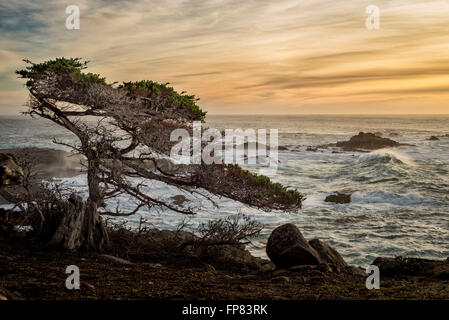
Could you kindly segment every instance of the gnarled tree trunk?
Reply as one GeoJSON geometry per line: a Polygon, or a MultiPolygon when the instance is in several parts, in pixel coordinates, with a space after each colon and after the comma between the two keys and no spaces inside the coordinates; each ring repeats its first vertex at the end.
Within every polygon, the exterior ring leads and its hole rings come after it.
{"type": "Polygon", "coordinates": [[[85,202],[78,195],[72,195],[64,207],[62,214],[62,218],[50,242],[50,245],[73,251],[77,250],[81,248],[91,250],[101,250],[105,248],[109,245],[108,235],[102,220],[98,213],[96,204],[89,199],[85,202]]]}
{"type": "Polygon", "coordinates": [[[74,251],[81,248],[89,250],[101,250],[109,246],[109,238],[101,217],[98,213],[98,204],[101,200],[99,182],[97,175],[97,163],[94,161],[89,161],[88,166],[88,174],[89,198],[85,203],[80,196],[72,195],[67,203],[64,207],[63,215],[58,227],[49,244],[65,249],[74,251]]]}

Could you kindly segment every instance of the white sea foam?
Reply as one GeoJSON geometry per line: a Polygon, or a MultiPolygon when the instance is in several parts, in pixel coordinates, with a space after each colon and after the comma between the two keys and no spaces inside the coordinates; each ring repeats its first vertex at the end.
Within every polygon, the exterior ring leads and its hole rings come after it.
{"type": "MultiPolygon", "coordinates": [[[[276,212],[264,212],[225,198],[213,197],[220,207],[216,208],[208,201],[157,182],[150,183],[147,190],[150,195],[170,202],[173,195],[183,194],[190,201],[183,204],[194,207],[197,214],[191,218],[192,226],[212,220],[243,212],[266,225],[260,237],[254,240],[266,242],[273,228],[288,222],[296,224],[307,239],[317,237],[333,245],[349,263],[364,265],[372,262],[375,256],[390,255],[415,255],[430,258],[448,257],[449,205],[447,199],[449,163],[449,138],[442,138],[438,141],[427,141],[431,135],[442,136],[448,133],[449,118],[439,117],[429,118],[401,117],[384,119],[367,117],[304,116],[260,117],[207,117],[210,127],[221,129],[232,128],[279,128],[279,145],[302,146],[279,152],[279,167],[276,175],[270,176],[274,181],[296,189],[307,197],[298,213],[276,212]],[[369,132],[396,132],[401,134],[393,139],[410,145],[364,153],[350,152],[332,153],[332,149],[320,149],[316,152],[305,151],[306,146],[315,146],[345,140],[360,131],[369,132]],[[335,205],[324,201],[328,191],[349,191],[352,195],[352,203],[335,205]],[[359,216],[368,218],[342,224],[335,221],[359,216]]],[[[33,147],[63,148],[52,143],[53,138],[64,141],[71,141],[72,135],[46,121],[4,118],[0,118],[0,148],[33,147]]],[[[141,215],[158,227],[173,229],[187,216],[166,209],[158,210],[141,210],[136,216],[127,217],[131,225],[138,222],[141,215]]],[[[87,183],[85,175],[63,180],[87,197],[87,183]]],[[[119,201],[121,210],[133,209],[133,203],[127,196],[121,196],[115,201],[109,201],[109,210],[114,210],[119,201]]],[[[7,209],[12,206],[0,206],[7,209]]],[[[263,247],[257,251],[263,252],[263,247]]]]}
{"type": "Polygon", "coordinates": [[[369,153],[360,155],[359,158],[359,162],[363,162],[368,161],[375,159],[381,159],[386,158],[395,159],[407,165],[412,166],[416,166],[416,164],[414,160],[407,154],[403,152],[394,149],[388,148],[384,148],[386,149],[381,149],[373,151],[369,153]]]}
{"type": "MultiPolygon", "coordinates": [[[[400,206],[407,206],[421,204],[423,201],[423,197],[417,193],[412,192],[405,194],[395,194],[379,190],[380,191],[358,191],[354,192],[351,196],[351,203],[360,205],[363,204],[370,204],[374,203],[381,204],[388,204],[400,206]]],[[[336,205],[329,202],[324,201],[327,196],[333,194],[333,192],[328,193],[322,193],[307,195],[307,199],[303,203],[303,209],[310,209],[322,207],[326,207],[336,205]]],[[[345,206],[349,206],[352,204],[345,204],[345,206]]]]}
{"type": "Polygon", "coordinates": [[[387,192],[385,191],[379,190],[377,191],[358,191],[354,193],[351,197],[352,203],[363,204],[373,203],[386,204],[391,204],[401,206],[406,206],[415,205],[419,204],[423,202],[422,196],[417,193],[412,192],[404,194],[396,194],[387,192]]]}
{"type": "Polygon", "coordinates": [[[313,208],[330,205],[323,200],[332,193],[318,193],[320,194],[315,194],[307,195],[305,201],[303,201],[303,208],[313,208]]]}

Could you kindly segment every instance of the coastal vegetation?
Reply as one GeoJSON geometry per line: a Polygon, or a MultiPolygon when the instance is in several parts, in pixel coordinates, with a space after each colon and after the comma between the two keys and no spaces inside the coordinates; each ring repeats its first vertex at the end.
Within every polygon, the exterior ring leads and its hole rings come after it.
{"type": "MultiPolygon", "coordinates": [[[[145,210],[173,211],[194,220],[196,211],[182,195],[173,197],[176,201],[170,202],[152,194],[148,181],[159,181],[214,203],[214,196],[225,197],[259,209],[297,212],[305,198],[300,192],[232,164],[176,164],[167,159],[171,149],[170,132],[178,127],[192,132],[191,121],[204,121],[206,113],[199,106],[196,96],[176,92],[170,85],[147,80],[134,82],[109,83],[101,75],[83,72],[89,63],[79,58],[59,58],[37,64],[25,60],[29,65],[16,73],[23,78],[30,93],[27,115],[49,120],[73,134],[77,142],[54,141],[71,149],[71,153],[58,150],[33,148],[0,150],[0,194],[13,208],[0,210],[0,300],[21,299],[261,299],[265,300],[368,299],[449,299],[449,260],[431,260],[403,257],[378,257],[371,264],[379,268],[382,281],[378,290],[367,290],[365,269],[347,263],[337,250],[317,237],[307,241],[296,224],[287,223],[274,228],[266,244],[266,252],[270,260],[253,256],[248,250],[252,238],[260,236],[264,226],[249,216],[238,214],[210,220],[193,228],[186,218],[175,230],[160,230],[142,216],[136,227],[113,218],[127,217],[145,210]],[[55,177],[67,177],[79,174],[80,170],[87,174],[88,194],[84,197],[62,184],[47,181],[55,177]],[[83,270],[82,290],[69,290],[64,286],[66,266],[74,264],[83,270]],[[126,211],[119,206],[111,209],[108,201],[126,195],[136,207],[126,211]]],[[[348,140],[325,146],[355,152],[401,146],[398,142],[370,133],[362,132],[348,140]]],[[[323,199],[335,206],[347,206],[351,201],[351,194],[336,192],[323,199]]],[[[316,152],[319,147],[308,150],[316,152]]]]}
{"type": "Polygon", "coordinates": [[[194,95],[178,93],[170,86],[151,81],[125,82],[118,86],[108,83],[101,75],[83,72],[89,62],[78,58],[59,58],[39,63],[24,60],[29,66],[15,72],[25,80],[30,94],[28,115],[49,120],[74,134],[78,141],[73,144],[61,141],[55,142],[71,148],[75,154],[83,155],[83,164],[87,173],[89,194],[86,200],[75,194],[63,197],[48,199],[42,208],[35,205],[36,199],[28,197],[26,201],[21,200],[21,206],[28,211],[36,210],[43,221],[49,219],[44,215],[58,216],[57,226],[50,242],[54,246],[70,250],[86,249],[101,250],[108,247],[109,241],[100,213],[116,217],[133,215],[143,208],[151,209],[156,207],[191,215],[195,213],[193,208],[180,208],[155,197],[143,190],[146,181],[156,180],[210,200],[212,195],[223,196],[265,210],[275,209],[293,211],[299,209],[303,198],[300,193],[273,183],[267,178],[244,171],[240,167],[201,163],[187,166],[170,165],[168,171],[160,165],[161,157],[169,156],[171,148],[170,134],[176,127],[192,131],[190,120],[203,121],[206,113],[201,110],[194,95]],[[106,200],[125,193],[136,201],[135,209],[124,212],[118,207],[113,210],[106,208],[106,200]]]}

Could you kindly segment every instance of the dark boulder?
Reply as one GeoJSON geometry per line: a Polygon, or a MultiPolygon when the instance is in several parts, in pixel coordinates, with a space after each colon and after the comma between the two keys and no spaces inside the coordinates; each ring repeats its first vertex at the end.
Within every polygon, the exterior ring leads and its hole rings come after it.
{"type": "Polygon", "coordinates": [[[372,264],[379,267],[381,275],[392,277],[401,277],[414,276],[425,277],[430,279],[449,280],[449,260],[434,260],[399,256],[394,258],[388,257],[379,257],[374,260],[372,264]]]}
{"type": "Polygon", "coordinates": [[[391,139],[381,137],[376,135],[377,134],[360,132],[358,135],[351,137],[349,141],[340,141],[335,144],[336,147],[340,147],[346,151],[352,151],[360,149],[367,149],[372,150],[379,149],[387,147],[397,147],[401,144],[391,139]]]}
{"type": "Polygon", "coordinates": [[[191,201],[188,199],[183,195],[180,194],[178,195],[173,196],[169,199],[173,200],[173,204],[180,207],[184,207],[184,203],[187,202],[191,201]]]}
{"type": "Polygon", "coordinates": [[[296,226],[292,224],[286,224],[276,228],[271,234],[268,241],[266,249],[267,255],[278,268],[286,268],[298,265],[318,265],[320,262],[317,252],[312,248],[296,226]]]}
{"type": "Polygon", "coordinates": [[[285,224],[273,230],[269,238],[266,249],[267,255],[278,269],[288,269],[292,271],[297,271],[301,272],[312,268],[316,268],[323,272],[330,271],[341,272],[347,270],[351,270],[349,266],[337,251],[319,239],[314,239],[308,242],[302,235],[298,228],[292,224],[285,224]]]}
{"type": "Polygon", "coordinates": [[[317,252],[322,263],[329,265],[334,271],[339,272],[349,268],[349,266],[337,251],[322,241],[318,239],[314,239],[309,242],[310,246],[317,252]]]}
{"type": "Polygon", "coordinates": [[[331,202],[339,204],[343,204],[350,203],[351,201],[351,195],[349,194],[344,194],[339,192],[335,192],[335,193],[326,197],[324,201],[327,202],[331,202]]]}
{"type": "Polygon", "coordinates": [[[17,161],[13,155],[9,153],[5,154],[6,153],[0,153],[0,187],[10,185],[15,185],[20,184],[24,174],[21,167],[17,163],[17,161]]]}
{"type": "Polygon", "coordinates": [[[427,275],[432,273],[434,264],[439,262],[441,264],[443,263],[440,261],[435,261],[426,259],[405,257],[399,256],[394,258],[386,257],[379,257],[374,260],[372,264],[377,266],[380,270],[381,274],[388,276],[397,276],[412,275],[416,276],[421,275],[427,275]]]}
{"type": "Polygon", "coordinates": [[[435,136],[432,136],[427,139],[430,141],[436,141],[441,140],[439,138],[435,136]]]}
{"type": "Polygon", "coordinates": [[[205,263],[207,263],[213,266],[217,269],[252,270],[272,269],[273,265],[269,262],[260,258],[252,256],[250,252],[243,246],[225,245],[218,245],[216,246],[198,246],[194,251],[193,256],[205,263]]]}
{"type": "Polygon", "coordinates": [[[15,298],[13,294],[5,288],[1,287],[0,288],[0,301],[11,300],[13,300],[15,298]]]}
{"type": "Polygon", "coordinates": [[[360,267],[352,266],[350,266],[349,269],[350,273],[356,276],[365,277],[367,276],[366,270],[360,267]]]}

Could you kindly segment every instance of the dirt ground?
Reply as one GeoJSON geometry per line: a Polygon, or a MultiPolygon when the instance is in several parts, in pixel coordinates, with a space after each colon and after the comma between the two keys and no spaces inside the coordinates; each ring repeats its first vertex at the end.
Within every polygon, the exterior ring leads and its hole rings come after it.
{"type": "Polygon", "coordinates": [[[427,276],[382,277],[379,290],[366,290],[365,276],[342,273],[324,272],[314,269],[301,271],[275,270],[238,271],[234,270],[221,270],[206,264],[187,265],[183,262],[149,261],[141,261],[130,264],[115,262],[97,253],[63,253],[47,249],[34,248],[27,243],[13,243],[2,241],[0,245],[0,294],[9,299],[41,300],[68,299],[100,299],[104,300],[135,299],[206,299],[210,300],[237,299],[287,300],[348,299],[354,300],[377,299],[449,299],[449,281],[427,276]],[[80,290],[68,290],[65,285],[68,275],[65,268],[70,265],[77,265],[80,270],[80,290]]]}

